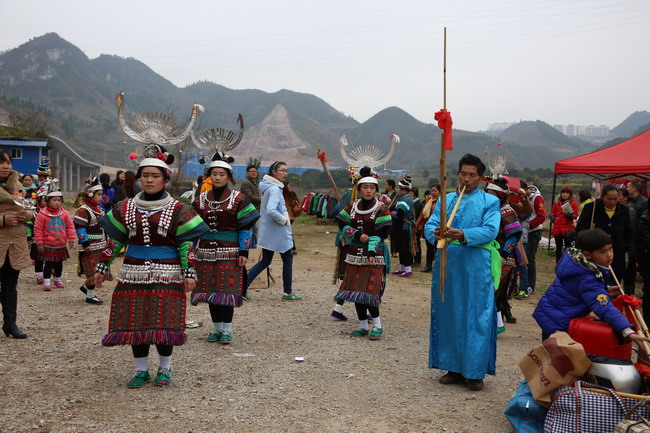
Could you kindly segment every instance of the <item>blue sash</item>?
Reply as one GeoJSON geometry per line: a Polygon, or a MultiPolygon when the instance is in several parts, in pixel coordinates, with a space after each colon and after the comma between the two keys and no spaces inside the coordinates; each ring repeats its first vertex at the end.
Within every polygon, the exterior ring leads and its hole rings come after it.
{"type": "Polygon", "coordinates": [[[150,246],[128,245],[126,252],[126,256],[144,260],[167,259],[179,258],[179,252],[176,247],[168,246],[150,246]]]}

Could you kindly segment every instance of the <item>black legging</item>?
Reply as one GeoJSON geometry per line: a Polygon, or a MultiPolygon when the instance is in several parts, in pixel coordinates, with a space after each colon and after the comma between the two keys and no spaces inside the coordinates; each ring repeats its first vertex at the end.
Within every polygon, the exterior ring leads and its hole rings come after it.
{"type": "Polygon", "coordinates": [[[43,272],[44,266],[44,262],[40,260],[35,260],[34,266],[35,268],[35,272],[40,273],[38,272],[43,272]]]}
{"type": "MultiPolygon", "coordinates": [[[[136,358],[148,357],[150,345],[146,344],[142,344],[138,345],[131,345],[132,349],[133,355],[136,358]]],[[[174,346],[170,345],[156,344],[157,351],[160,356],[171,356],[173,351],[174,346]]]]}
{"type": "Polygon", "coordinates": [[[398,253],[399,257],[399,261],[400,265],[409,266],[413,265],[413,256],[410,252],[406,253],[404,252],[400,252],[398,253]]]}
{"type": "MultiPolygon", "coordinates": [[[[293,257],[291,249],[290,249],[280,254],[283,264],[282,274],[284,290],[285,294],[292,294],[292,269],[293,257]]],[[[247,280],[247,286],[249,286],[259,274],[271,264],[274,255],[274,251],[262,249],[262,259],[249,270],[247,280]]]]}
{"type": "Polygon", "coordinates": [[[355,307],[359,320],[367,320],[368,312],[372,318],[379,317],[379,308],[365,304],[359,303],[355,303],[355,307]]]}
{"type": "Polygon", "coordinates": [[[558,235],[554,237],[556,244],[556,249],[555,253],[556,257],[556,264],[560,259],[564,251],[564,248],[568,248],[572,246],[573,245],[573,241],[571,239],[567,239],[567,235],[558,235]]]}
{"type": "Polygon", "coordinates": [[[54,276],[57,277],[61,277],[62,275],[63,266],[63,262],[45,262],[43,271],[43,275],[45,279],[49,279],[52,275],[52,271],[54,271],[54,276]]]}
{"type": "Polygon", "coordinates": [[[436,245],[432,244],[427,240],[425,240],[426,244],[426,263],[425,267],[430,268],[432,268],[434,260],[435,260],[436,249],[437,249],[436,245]]]}
{"type": "Polygon", "coordinates": [[[0,304],[2,305],[3,319],[5,323],[15,323],[17,314],[17,292],[16,288],[20,271],[15,270],[11,266],[9,256],[9,252],[7,252],[4,263],[0,271],[0,304]]]}
{"type": "Polygon", "coordinates": [[[212,321],[215,323],[220,323],[222,322],[227,323],[231,323],[233,318],[234,312],[234,307],[230,306],[221,305],[213,304],[209,304],[209,309],[212,321]]]}

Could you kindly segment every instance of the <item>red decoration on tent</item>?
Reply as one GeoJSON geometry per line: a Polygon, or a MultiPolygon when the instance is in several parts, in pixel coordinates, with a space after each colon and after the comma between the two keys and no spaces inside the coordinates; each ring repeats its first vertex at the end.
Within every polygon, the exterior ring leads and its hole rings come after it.
{"type": "Polygon", "coordinates": [[[453,123],[451,115],[447,110],[443,109],[435,113],[434,118],[438,123],[438,127],[443,130],[443,150],[453,150],[452,135],[452,127],[453,123]]]}
{"type": "Polygon", "coordinates": [[[319,152],[318,154],[318,158],[322,163],[326,164],[327,162],[326,156],[326,152],[319,152]]]}

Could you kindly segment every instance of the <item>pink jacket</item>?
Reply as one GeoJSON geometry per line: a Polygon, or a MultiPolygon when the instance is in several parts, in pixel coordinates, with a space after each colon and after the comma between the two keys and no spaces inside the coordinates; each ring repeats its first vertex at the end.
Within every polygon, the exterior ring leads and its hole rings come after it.
{"type": "Polygon", "coordinates": [[[74,226],[71,218],[68,212],[61,207],[56,210],[46,207],[39,212],[35,222],[34,233],[34,240],[37,245],[43,245],[46,247],[55,248],[66,247],[66,241],[74,241],[76,237],[74,226]]]}

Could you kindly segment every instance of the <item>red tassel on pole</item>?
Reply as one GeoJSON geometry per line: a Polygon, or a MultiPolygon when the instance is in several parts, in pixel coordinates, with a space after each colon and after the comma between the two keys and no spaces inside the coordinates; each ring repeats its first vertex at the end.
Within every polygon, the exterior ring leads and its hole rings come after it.
{"type": "Polygon", "coordinates": [[[453,150],[452,135],[452,129],[453,121],[450,112],[443,108],[439,111],[435,113],[434,118],[438,123],[438,127],[443,130],[443,146],[444,150],[453,150]]]}

